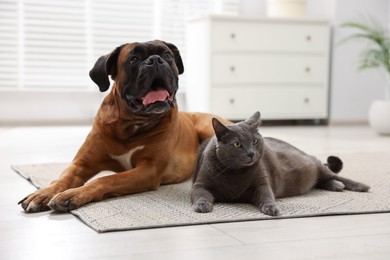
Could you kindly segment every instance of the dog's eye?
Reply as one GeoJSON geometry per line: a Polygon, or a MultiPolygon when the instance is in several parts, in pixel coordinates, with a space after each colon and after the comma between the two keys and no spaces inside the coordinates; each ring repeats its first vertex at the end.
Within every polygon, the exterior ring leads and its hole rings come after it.
{"type": "Polygon", "coordinates": [[[139,58],[138,60],[138,57],[134,56],[130,58],[130,63],[132,64],[136,64],[134,63],[138,62],[139,58]]]}
{"type": "Polygon", "coordinates": [[[255,145],[258,143],[258,139],[254,139],[253,142],[254,146],[255,145]]]}
{"type": "Polygon", "coordinates": [[[163,56],[164,59],[169,61],[172,60],[172,55],[170,53],[166,52],[163,56]]]}

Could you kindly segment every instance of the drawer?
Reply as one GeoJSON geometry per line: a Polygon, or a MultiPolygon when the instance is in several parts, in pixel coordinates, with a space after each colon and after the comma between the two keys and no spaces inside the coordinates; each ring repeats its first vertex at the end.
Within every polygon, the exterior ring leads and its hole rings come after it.
{"type": "Polygon", "coordinates": [[[278,51],[305,52],[326,53],[329,47],[330,42],[329,35],[329,27],[325,24],[286,23],[268,22],[259,23],[253,22],[235,21],[231,22],[227,21],[215,21],[211,26],[211,50],[215,52],[222,51],[278,51]]]}
{"type": "Polygon", "coordinates": [[[299,83],[320,84],[327,80],[328,74],[327,61],[325,56],[321,55],[300,55],[288,54],[289,55],[276,54],[230,55],[226,54],[220,55],[214,54],[211,59],[211,80],[214,85],[223,84],[244,84],[291,83],[299,83]]]}
{"type": "Polygon", "coordinates": [[[215,88],[211,88],[210,107],[211,113],[222,116],[229,119],[236,120],[246,119],[256,111],[260,111],[263,119],[320,119],[327,118],[327,93],[325,88],[315,87],[284,87],[279,86],[275,87],[255,87],[241,88],[243,87],[215,88]]]}

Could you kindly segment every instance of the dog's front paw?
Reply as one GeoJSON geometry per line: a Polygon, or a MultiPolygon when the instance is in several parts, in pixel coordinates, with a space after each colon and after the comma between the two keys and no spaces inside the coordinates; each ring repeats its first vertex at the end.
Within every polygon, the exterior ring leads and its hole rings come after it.
{"type": "Polygon", "coordinates": [[[75,188],[67,190],[58,194],[51,199],[48,204],[49,207],[54,211],[63,213],[64,212],[68,212],[72,210],[76,209],[89,202],[93,200],[93,198],[89,195],[88,191],[84,190],[83,187],[78,187],[80,188],[75,188]]]}
{"type": "Polygon", "coordinates": [[[272,216],[276,216],[280,215],[280,210],[278,206],[276,204],[272,203],[267,203],[260,205],[260,211],[265,214],[268,215],[272,216]]]}
{"type": "Polygon", "coordinates": [[[48,206],[48,202],[55,196],[57,192],[54,188],[50,187],[46,187],[48,188],[42,188],[29,195],[20,201],[18,202],[27,213],[33,213],[45,211],[50,210],[50,207],[48,206]]]}
{"type": "Polygon", "coordinates": [[[193,206],[193,210],[198,213],[204,213],[211,212],[213,209],[213,204],[211,202],[205,201],[197,201],[199,202],[195,202],[193,206]]]}

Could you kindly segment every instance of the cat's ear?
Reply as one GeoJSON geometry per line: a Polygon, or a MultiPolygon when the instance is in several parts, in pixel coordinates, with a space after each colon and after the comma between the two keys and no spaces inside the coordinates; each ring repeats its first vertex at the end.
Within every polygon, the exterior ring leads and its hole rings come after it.
{"type": "Polygon", "coordinates": [[[251,126],[256,127],[256,128],[260,126],[261,122],[260,116],[261,116],[260,112],[258,111],[256,111],[251,117],[246,120],[245,119],[245,123],[251,126]]]}
{"type": "Polygon", "coordinates": [[[212,125],[214,129],[215,133],[216,136],[218,141],[222,140],[220,139],[227,135],[230,131],[226,126],[217,119],[216,118],[212,118],[212,125]]]}

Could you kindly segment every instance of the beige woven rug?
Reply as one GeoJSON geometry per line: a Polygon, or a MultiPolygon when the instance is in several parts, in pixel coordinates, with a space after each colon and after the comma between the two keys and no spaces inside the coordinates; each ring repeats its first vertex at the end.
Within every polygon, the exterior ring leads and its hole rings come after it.
{"type": "MultiPolygon", "coordinates": [[[[107,200],[89,204],[71,212],[82,220],[86,224],[98,232],[102,232],[188,225],[269,219],[272,218],[263,214],[253,206],[248,204],[216,204],[212,213],[203,214],[196,213],[192,210],[189,195],[191,183],[187,182],[180,184],[163,186],[157,191],[146,192],[107,200]]],[[[371,185],[370,193],[360,193],[347,191],[341,192],[333,192],[321,190],[315,190],[302,196],[279,199],[277,201],[282,213],[282,218],[368,213],[390,212],[390,154],[382,153],[361,153],[339,155],[344,162],[344,168],[340,174],[345,177],[371,185]]],[[[13,169],[37,187],[44,187],[58,176],[66,164],[56,163],[49,164],[25,165],[12,166],[13,169]]],[[[327,157],[317,157],[323,160],[327,157]]]]}

